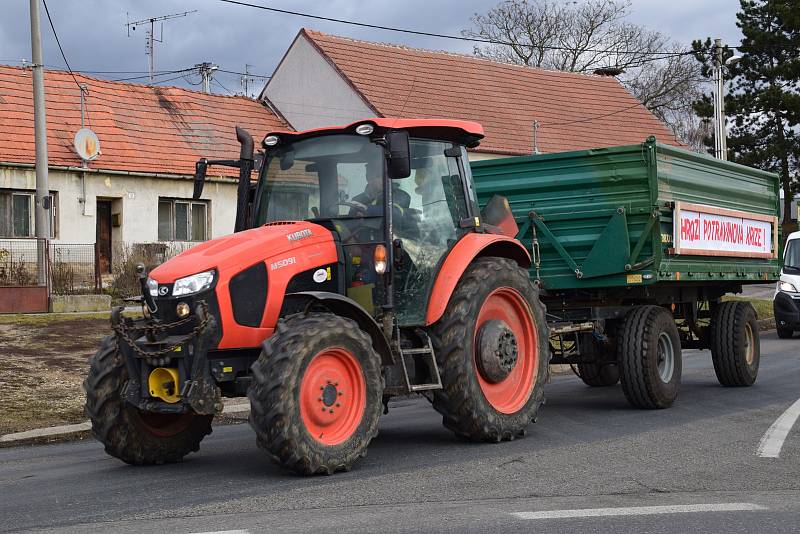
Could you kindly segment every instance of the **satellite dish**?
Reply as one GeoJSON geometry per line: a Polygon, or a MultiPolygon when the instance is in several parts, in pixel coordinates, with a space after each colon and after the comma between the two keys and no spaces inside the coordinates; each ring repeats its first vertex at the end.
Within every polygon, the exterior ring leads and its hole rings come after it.
{"type": "Polygon", "coordinates": [[[74,141],[74,148],[77,154],[85,161],[92,161],[100,155],[100,143],[96,134],[90,128],[82,128],[75,134],[74,141]]]}

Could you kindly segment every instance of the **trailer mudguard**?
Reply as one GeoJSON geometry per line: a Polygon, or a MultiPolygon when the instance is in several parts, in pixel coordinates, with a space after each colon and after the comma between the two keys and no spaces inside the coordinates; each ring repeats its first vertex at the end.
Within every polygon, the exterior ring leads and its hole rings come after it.
{"type": "Polygon", "coordinates": [[[529,268],[531,264],[531,256],[527,249],[516,239],[504,235],[481,233],[468,233],[459,240],[451,250],[440,268],[430,294],[426,314],[426,325],[431,325],[440,319],[459,280],[474,258],[490,256],[508,258],[517,262],[521,267],[529,268]]]}

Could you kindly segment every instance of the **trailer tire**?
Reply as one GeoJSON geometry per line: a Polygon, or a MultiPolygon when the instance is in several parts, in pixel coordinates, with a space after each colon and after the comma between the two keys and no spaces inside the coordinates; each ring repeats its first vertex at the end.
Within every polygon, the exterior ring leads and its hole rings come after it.
{"type": "Polygon", "coordinates": [[[606,344],[602,344],[596,340],[593,334],[582,334],[580,344],[582,357],[587,357],[594,363],[578,363],[576,373],[587,386],[594,387],[608,387],[616,385],[619,381],[619,368],[616,362],[616,355],[613,351],[613,347],[610,347],[606,344]]]}
{"type": "Polygon", "coordinates": [[[468,267],[451,296],[443,316],[430,330],[444,389],[434,391],[433,407],[443,415],[443,425],[461,438],[473,441],[501,442],[523,436],[529,423],[534,422],[544,398],[544,386],[548,378],[550,356],[544,306],[538,298],[538,292],[530,282],[528,272],[509,259],[485,256],[476,260],[468,267]],[[505,370],[506,376],[488,376],[485,362],[479,370],[478,353],[479,337],[502,322],[513,335],[514,347],[523,346],[514,356],[515,363],[505,370]]]}
{"type": "Polygon", "coordinates": [[[621,327],[618,343],[618,359],[620,366],[620,380],[624,394],[631,405],[644,409],[660,409],[669,407],[676,399],[680,383],[682,369],[681,348],[679,334],[673,318],[667,310],[657,306],[646,305],[634,307],[626,316],[621,327]]]}
{"type": "Polygon", "coordinates": [[[356,460],[366,455],[367,446],[377,434],[382,401],[383,385],[379,356],[373,347],[371,339],[353,320],[329,313],[313,313],[308,315],[298,314],[279,320],[274,334],[264,342],[261,355],[252,366],[252,382],[247,394],[251,403],[250,423],[256,434],[258,446],[266,451],[271,459],[286,470],[303,475],[332,474],[338,471],[349,471],[356,460]]]}
{"type": "Polygon", "coordinates": [[[578,375],[585,384],[591,387],[608,387],[616,385],[619,381],[620,377],[620,373],[617,364],[611,363],[605,364],[577,364],[578,375]]]}
{"type": "Polygon", "coordinates": [[[122,398],[121,393],[128,381],[128,371],[122,356],[118,350],[114,336],[107,336],[102,341],[99,350],[91,360],[89,373],[83,384],[86,394],[85,414],[90,418],[94,437],[103,444],[107,453],[129,464],[138,465],[160,464],[180,461],[185,455],[199,450],[199,445],[203,438],[212,432],[212,416],[193,414],[162,414],[142,412],[122,398]]]}
{"type": "Polygon", "coordinates": [[[713,366],[720,385],[736,387],[750,386],[756,381],[760,360],[760,347],[757,318],[755,310],[749,302],[737,301],[726,301],[719,304],[715,309],[711,324],[711,347],[713,366]]]}

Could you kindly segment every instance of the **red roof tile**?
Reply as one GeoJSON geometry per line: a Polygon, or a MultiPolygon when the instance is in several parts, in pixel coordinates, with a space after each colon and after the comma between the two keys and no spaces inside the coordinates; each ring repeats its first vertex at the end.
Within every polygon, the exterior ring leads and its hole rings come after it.
{"type": "MultiPolygon", "coordinates": [[[[194,164],[199,158],[238,159],[239,147],[235,134],[235,125],[244,126],[257,140],[268,131],[289,127],[263,104],[249,98],[207,94],[175,87],[164,87],[106,81],[76,74],[77,80],[88,88],[86,125],[99,136],[102,154],[89,164],[90,168],[98,169],[186,175],[194,173],[194,164]]],[[[31,70],[0,65],[0,162],[35,163],[32,83],[31,70]]],[[[57,166],[81,166],[81,161],[73,149],[73,138],[80,126],[80,91],[68,72],[45,71],[46,110],[49,164],[57,166]]],[[[235,174],[237,170],[214,167],[213,174],[235,174]]]]}
{"type": "Polygon", "coordinates": [[[532,68],[444,52],[436,52],[396,45],[360,41],[303,29],[304,33],[380,115],[394,117],[445,118],[478,121],[486,129],[486,136],[477,151],[508,154],[530,154],[533,147],[533,121],[538,120],[537,145],[542,153],[639,143],[652,134],[662,142],[681,146],[670,130],[643,106],[615,78],[532,68]]]}

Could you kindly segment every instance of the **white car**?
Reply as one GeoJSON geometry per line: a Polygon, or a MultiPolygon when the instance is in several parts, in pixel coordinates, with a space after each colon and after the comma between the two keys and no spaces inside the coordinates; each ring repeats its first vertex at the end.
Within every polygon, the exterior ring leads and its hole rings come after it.
{"type": "Polygon", "coordinates": [[[784,250],[783,267],[780,275],[780,279],[777,283],[773,303],[774,312],[778,336],[782,338],[791,338],[795,330],[800,330],[800,232],[793,232],[788,236],[784,250]]]}

